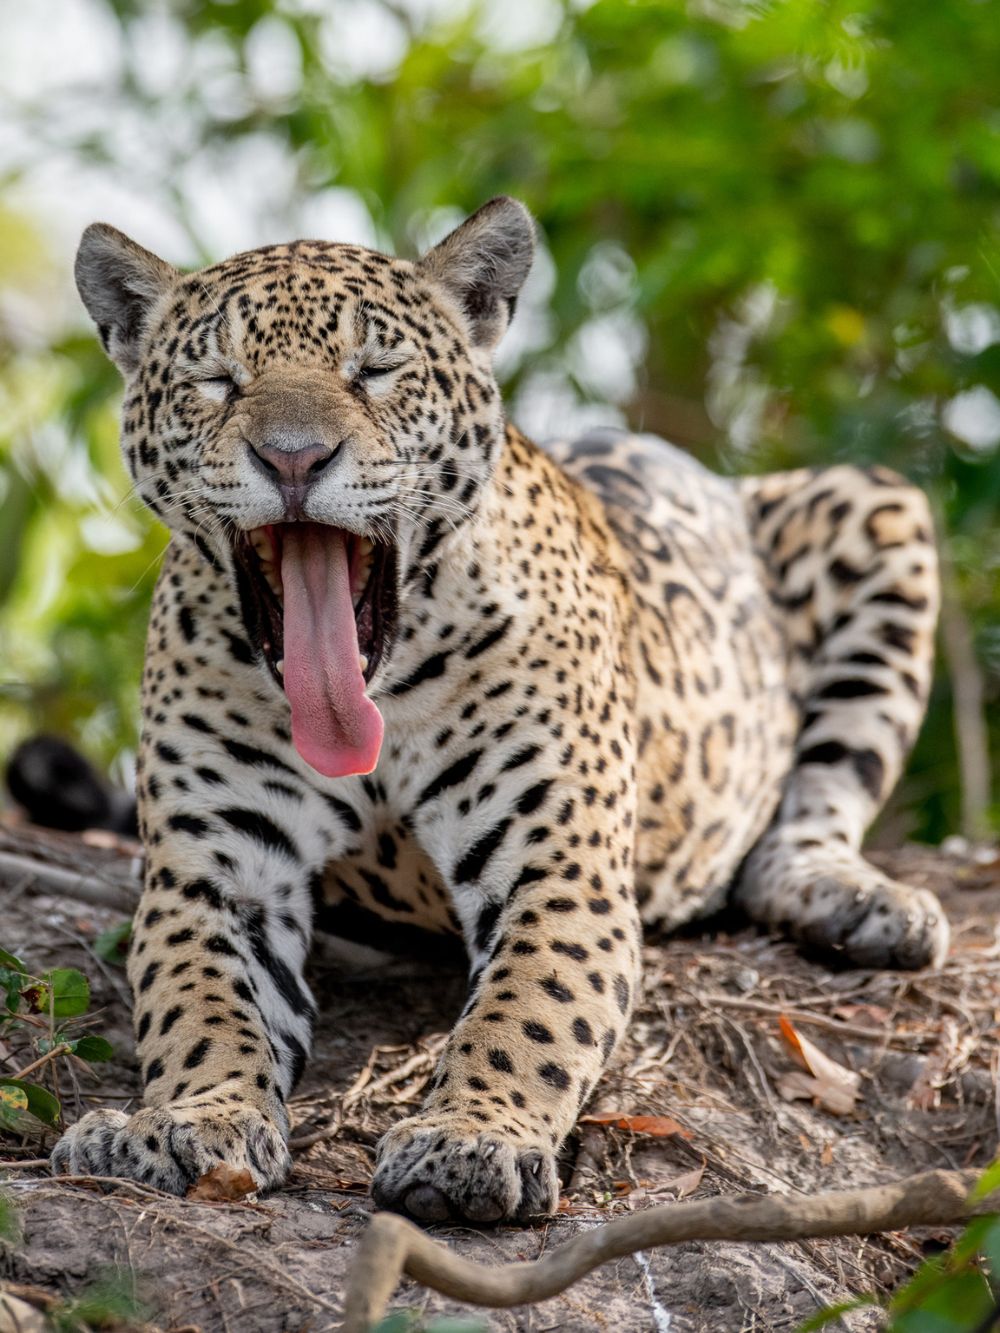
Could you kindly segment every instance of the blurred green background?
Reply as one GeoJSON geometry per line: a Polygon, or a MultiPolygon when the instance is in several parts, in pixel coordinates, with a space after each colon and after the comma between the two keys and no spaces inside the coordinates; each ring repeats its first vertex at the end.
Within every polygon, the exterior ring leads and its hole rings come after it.
{"type": "Polygon", "coordinates": [[[687,0],[229,0],[225,3],[35,0],[0,12],[0,478],[0,756],[22,735],[42,727],[68,735],[122,775],[134,748],[143,624],[164,534],[131,500],[115,444],[119,383],[86,326],[69,278],[79,228],[100,216],[183,266],[298,233],[415,252],[494,193],[511,192],[531,206],[541,226],[542,250],[499,364],[513,418],[536,437],[608,421],[662,433],[726,472],[854,458],[897,466],[932,492],[947,553],[941,663],[925,733],[881,833],[888,838],[997,833],[990,770],[1000,745],[996,699],[1000,685],[1000,23],[992,0],[687,0]]]}

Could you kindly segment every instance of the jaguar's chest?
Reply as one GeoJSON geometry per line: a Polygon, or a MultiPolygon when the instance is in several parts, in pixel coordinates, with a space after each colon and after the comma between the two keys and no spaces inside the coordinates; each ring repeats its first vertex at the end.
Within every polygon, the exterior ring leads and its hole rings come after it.
{"type": "Polygon", "coordinates": [[[432,734],[394,742],[391,731],[376,775],[338,782],[328,798],[331,818],[338,830],[334,853],[323,872],[323,901],[329,907],[359,909],[395,923],[451,934],[460,931],[442,875],[421,837],[419,814],[420,777],[427,764],[427,750],[434,747],[432,734]]]}

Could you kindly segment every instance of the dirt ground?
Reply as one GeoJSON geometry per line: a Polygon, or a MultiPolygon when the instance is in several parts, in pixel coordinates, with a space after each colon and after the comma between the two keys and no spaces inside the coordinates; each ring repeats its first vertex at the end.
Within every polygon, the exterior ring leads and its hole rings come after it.
{"type": "MultiPolygon", "coordinates": [[[[880,1182],[932,1166],[959,1167],[989,1162],[998,1134],[997,1072],[1000,1062],[1000,865],[908,848],[876,857],[894,874],[939,891],[954,926],[954,950],[942,970],[918,975],[830,969],[734,920],[716,922],[713,931],[648,944],[645,992],[627,1043],[597,1090],[590,1111],[675,1117],[689,1134],[662,1136],[596,1124],[582,1126],[567,1150],[561,1215],[532,1229],[436,1228],[459,1253],[489,1263],[532,1258],[616,1215],[676,1199],[732,1191],[802,1192],[880,1182]],[[789,1099],[803,1076],[779,1027],[779,1016],[859,1079],[854,1108],[838,1115],[807,1098],[789,1099]]],[[[74,1294],[109,1265],[131,1267],[160,1329],[232,1333],[336,1328],[346,1273],[370,1209],[367,1188],[379,1132],[415,1105],[464,992],[461,970],[411,961],[349,967],[326,948],[311,977],[322,1007],[316,1050],[292,1107],[296,1141],[327,1133],[298,1152],[288,1188],[269,1198],[217,1204],[175,1200],[139,1186],[54,1182],[43,1168],[0,1170],[20,1209],[22,1239],[0,1250],[0,1277],[51,1292],[74,1294]]],[[[889,1290],[949,1234],[922,1234],[770,1245],[687,1244],[626,1258],[598,1270],[564,1294],[531,1308],[476,1314],[484,1329],[589,1333],[727,1333],[795,1329],[820,1308],[860,1292],[889,1290]]],[[[95,958],[89,945],[116,915],[32,892],[28,874],[0,877],[0,943],[25,957],[34,969],[77,965],[92,979],[102,1033],[115,1043],[117,1058],[65,1099],[67,1120],[99,1103],[129,1108],[137,1087],[123,971],[95,958]]],[[[406,1282],[393,1305],[427,1318],[469,1311],[406,1282]]],[[[46,1147],[6,1135],[0,1153],[8,1162],[41,1156],[46,1147]]],[[[848,1314],[832,1326],[861,1333],[881,1326],[871,1311],[848,1314]]]]}

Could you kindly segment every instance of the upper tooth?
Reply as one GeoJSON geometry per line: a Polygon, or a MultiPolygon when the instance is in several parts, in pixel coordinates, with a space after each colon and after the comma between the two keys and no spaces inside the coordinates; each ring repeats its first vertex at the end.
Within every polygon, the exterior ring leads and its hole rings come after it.
{"type": "Polygon", "coordinates": [[[370,539],[365,536],[361,536],[360,541],[360,550],[363,557],[367,557],[370,556],[374,549],[374,544],[370,539]]]}

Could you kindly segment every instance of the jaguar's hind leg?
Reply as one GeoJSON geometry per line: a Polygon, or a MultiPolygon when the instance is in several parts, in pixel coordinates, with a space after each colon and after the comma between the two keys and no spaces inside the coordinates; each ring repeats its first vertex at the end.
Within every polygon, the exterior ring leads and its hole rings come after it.
{"type": "Polygon", "coordinates": [[[778,474],[744,482],[744,495],[753,534],[774,597],[788,618],[792,685],[801,701],[803,718],[795,757],[775,820],[744,863],[735,897],[753,918],[787,931],[800,940],[841,954],[859,965],[914,968],[941,961],[948,948],[948,923],[934,894],[890,880],[859,855],[863,835],[897,780],[922,719],[932,674],[934,629],[938,603],[937,561],[928,506],[924,494],[887,470],[839,466],[825,471],[778,474]]]}

